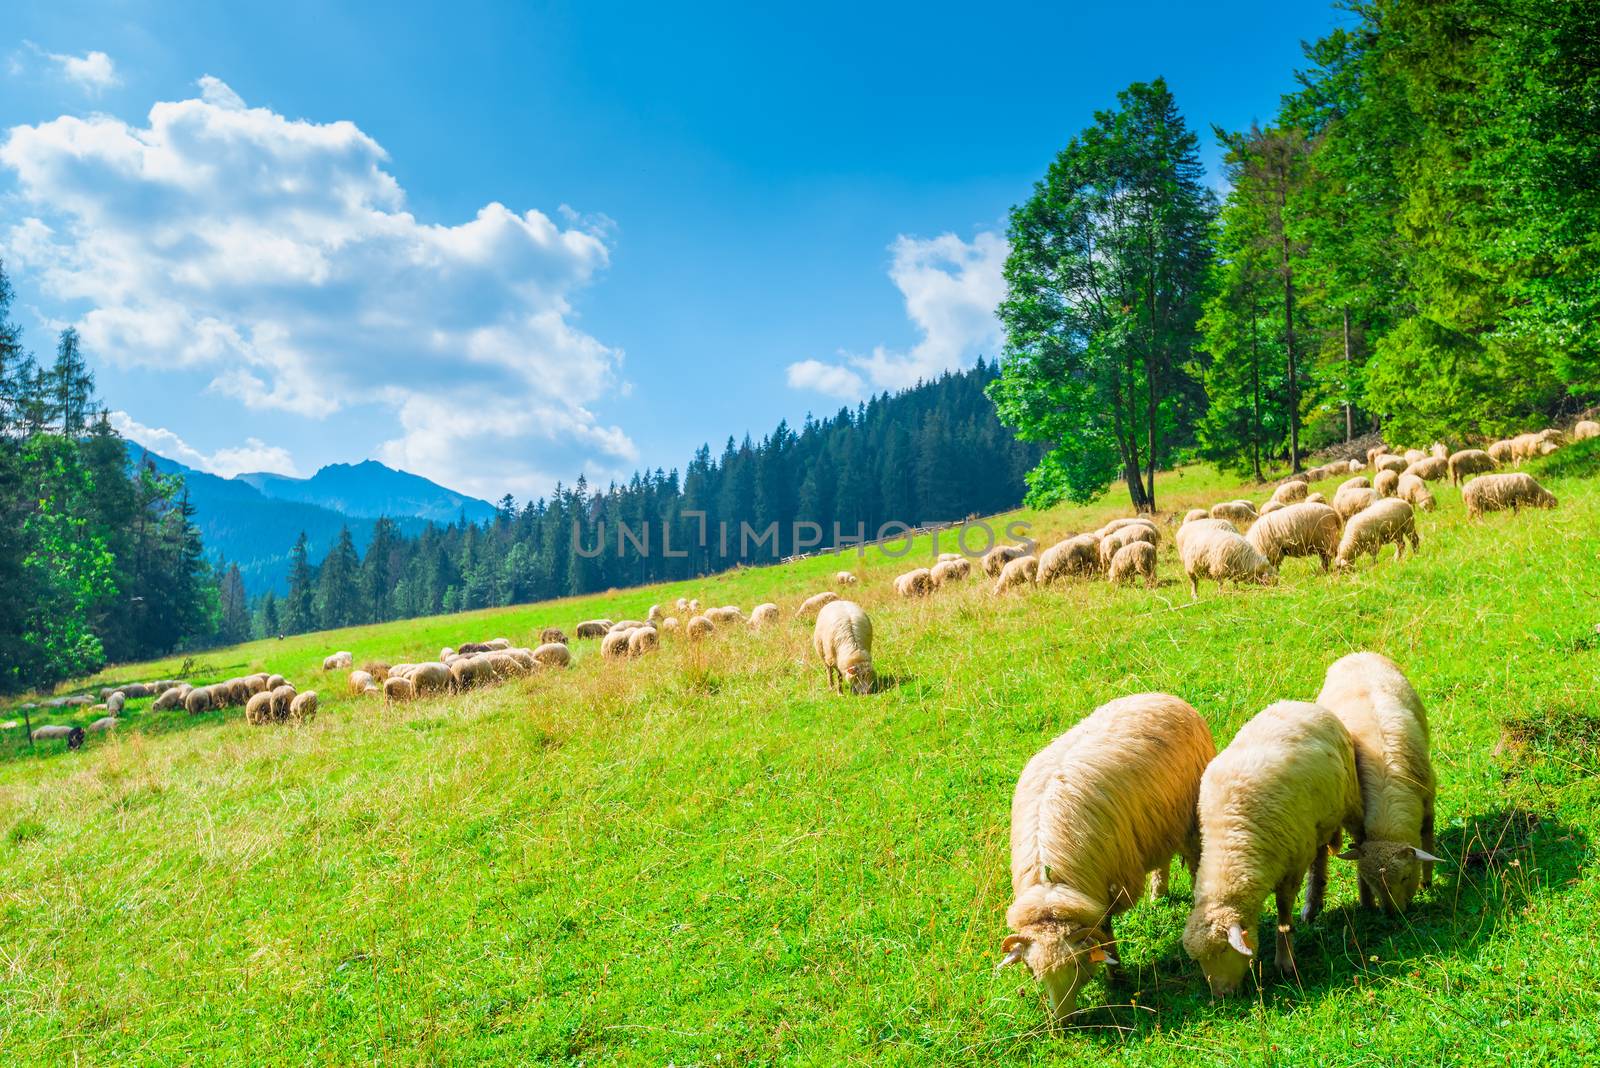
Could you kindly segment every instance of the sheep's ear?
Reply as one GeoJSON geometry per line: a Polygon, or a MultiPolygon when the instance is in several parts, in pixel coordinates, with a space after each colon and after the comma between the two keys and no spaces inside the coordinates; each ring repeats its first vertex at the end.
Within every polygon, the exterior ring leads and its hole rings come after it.
{"type": "Polygon", "coordinates": [[[1230,926],[1228,933],[1229,944],[1234,950],[1247,957],[1254,957],[1254,952],[1245,941],[1245,935],[1241,925],[1236,923],[1230,926]]]}
{"type": "Polygon", "coordinates": [[[1353,847],[1335,855],[1339,859],[1353,861],[1358,861],[1361,855],[1357,847],[1353,847]]]}
{"type": "Polygon", "coordinates": [[[1422,861],[1431,862],[1444,863],[1443,859],[1436,856],[1419,848],[1414,848],[1413,852],[1416,859],[1422,861]]]}
{"type": "Polygon", "coordinates": [[[1030,939],[1022,935],[1013,934],[1005,938],[1002,943],[1002,950],[1005,955],[996,966],[996,972],[1008,966],[1021,962],[1024,958],[1031,943],[1030,939]]]}

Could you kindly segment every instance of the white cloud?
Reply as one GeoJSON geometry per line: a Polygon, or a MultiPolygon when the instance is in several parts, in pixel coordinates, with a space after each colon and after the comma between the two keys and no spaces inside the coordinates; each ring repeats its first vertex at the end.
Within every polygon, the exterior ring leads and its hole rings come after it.
{"type": "Polygon", "coordinates": [[[152,451],[196,469],[228,478],[240,473],[265,471],[298,477],[299,471],[287,450],[279,446],[269,445],[257,438],[249,437],[243,446],[223,448],[209,454],[196,449],[171,430],[143,425],[123,411],[112,411],[109,417],[112,424],[124,437],[152,451]]]}
{"type": "Polygon", "coordinates": [[[55,65],[61,75],[87,92],[94,94],[121,84],[121,80],[112,59],[103,51],[92,50],[80,56],[39,51],[42,56],[55,65]]]}
{"type": "Polygon", "coordinates": [[[1003,342],[1003,332],[994,311],[1006,293],[1002,270],[1009,247],[1002,236],[991,232],[979,232],[970,243],[950,233],[926,240],[900,235],[890,247],[892,259],[889,275],[904,296],[907,315],[921,337],[909,351],[895,351],[879,345],[866,355],[842,351],[837,363],[809,359],[792,364],[787,369],[788,384],[793,388],[813,390],[845,398],[860,397],[868,390],[900,389],[968,364],[984,353],[994,354],[1003,342]]]}
{"type": "Polygon", "coordinates": [[[621,390],[622,353],[577,328],[571,301],[608,263],[610,219],[562,211],[563,225],[535,209],[520,213],[491,202],[457,225],[423,222],[410,213],[381,146],[350,122],[311,123],[246,105],[224,82],[206,75],[198,98],[154,104],[143,127],[102,115],[62,118],[12,129],[0,149],[0,165],[15,175],[21,211],[0,235],[13,266],[34,274],[44,293],[70,306],[88,351],[119,366],[204,372],[213,392],[251,409],[255,419],[277,410],[319,420],[373,404],[387,409],[398,433],[380,449],[426,477],[490,494],[546,492],[557,474],[588,464],[632,460],[637,453],[622,429],[602,425],[590,407],[621,390]]]}

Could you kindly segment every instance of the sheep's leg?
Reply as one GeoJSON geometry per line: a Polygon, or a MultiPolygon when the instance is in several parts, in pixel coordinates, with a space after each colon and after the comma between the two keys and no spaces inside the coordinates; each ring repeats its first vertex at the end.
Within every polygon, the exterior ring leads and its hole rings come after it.
{"type": "Polygon", "coordinates": [[[1197,577],[1193,574],[1189,574],[1189,578],[1191,585],[1191,600],[1198,600],[1198,582],[1197,577]]]}
{"type": "Polygon", "coordinates": [[[1319,915],[1323,906],[1328,876],[1328,860],[1330,849],[1337,850],[1339,842],[1339,832],[1336,828],[1327,848],[1319,848],[1306,877],[1306,899],[1301,915],[1305,922],[1310,923],[1319,915]]]}
{"type": "Polygon", "coordinates": [[[1275,962],[1280,973],[1298,979],[1298,973],[1293,954],[1292,937],[1292,926],[1293,904],[1297,880],[1291,877],[1278,885],[1275,892],[1277,911],[1275,962]]]}
{"type": "Polygon", "coordinates": [[[1193,882],[1196,876],[1201,852],[1201,844],[1197,825],[1190,829],[1180,847],[1180,851],[1186,868],[1193,882]]]}
{"type": "Polygon", "coordinates": [[[1360,907],[1367,909],[1373,909],[1377,908],[1375,897],[1371,888],[1367,881],[1358,875],[1358,893],[1360,907]]]}
{"type": "Polygon", "coordinates": [[[1151,900],[1158,900],[1170,893],[1171,867],[1171,858],[1169,857],[1165,862],[1151,871],[1149,881],[1149,889],[1151,900]]]}
{"type": "MultiPolygon", "coordinates": [[[[1423,849],[1427,852],[1435,855],[1434,808],[1434,802],[1432,798],[1424,800],[1423,817],[1421,831],[1423,849]]],[[[1421,883],[1423,887],[1431,887],[1433,874],[1434,862],[1424,862],[1422,870],[1421,883]]]]}
{"type": "Polygon", "coordinates": [[[1411,545],[1411,549],[1414,555],[1420,546],[1420,536],[1413,530],[1408,534],[1411,545]]]}
{"type": "Polygon", "coordinates": [[[1395,547],[1395,560],[1399,562],[1403,557],[1405,546],[1405,536],[1402,534],[1396,538],[1395,547]]]}

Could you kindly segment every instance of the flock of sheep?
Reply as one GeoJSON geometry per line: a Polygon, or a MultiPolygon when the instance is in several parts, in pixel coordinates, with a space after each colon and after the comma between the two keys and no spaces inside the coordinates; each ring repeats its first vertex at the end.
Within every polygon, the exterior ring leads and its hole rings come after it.
{"type": "Polygon", "coordinates": [[[1379,654],[1363,651],[1334,662],[1314,703],[1281,700],[1256,714],[1218,754],[1208,726],[1195,709],[1175,695],[1144,693],[1106,703],[1029,760],[1013,793],[1010,836],[1013,897],[999,967],[1024,962],[1042,985],[1057,1021],[1074,1011],[1078,993],[1102,965],[1119,967],[1112,921],[1145,894],[1165,895],[1173,856],[1181,856],[1193,879],[1193,905],[1181,943],[1200,965],[1215,997],[1235,992],[1258,954],[1258,919],[1269,893],[1276,907],[1275,964],[1281,973],[1296,976],[1292,940],[1293,906],[1304,881],[1303,922],[1311,923],[1323,908],[1330,854],[1357,863],[1360,904],[1400,913],[1421,886],[1430,886],[1434,852],[1435,784],[1424,705],[1397,665],[1379,654]],[[1350,836],[1351,848],[1338,853],[1343,833],[1350,836]]]}
{"type": "MultiPolygon", "coordinates": [[[[538,648],[513,647],[508,639],[496,638],[488,641],[463,643],[459,649],[443,648],[437,661],[392,664],[382,661],[368,661],[362,668],[349,671],[348,686],[352,695],[383,696],[387,701],[395,702],[448,693],[461,693],[507,679],[528,675],[540,670],[565,667],[571,662],[565,634],[556,628],[545,628],[538,648]]],[[[324,658],[323,671],[352,669],[354,654],[342,650],[324,658]]]]}

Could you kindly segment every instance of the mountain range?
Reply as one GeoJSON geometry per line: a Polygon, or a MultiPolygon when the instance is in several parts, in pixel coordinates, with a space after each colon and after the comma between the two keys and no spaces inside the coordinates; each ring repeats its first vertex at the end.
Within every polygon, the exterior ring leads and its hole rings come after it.
{"type": "Polygon", "coordinates": [[[237,564],[252,597],[270,590],[285,592],[292,548],[300,532],[307,534],[309,557],[316,564],[336,543],[341,529],[348,527],[359,551],[364,551],[378,518],[388,516],[405,534],[418,535],[430,522],[443,526],[465,519],[478,524],[497,514],[491,503],[458,493],[422,477],[369,460],[356,464],[330,464],[306,479],[264,472],[248,473],[226,478],[195,469],[130,442],[130,459],[137,462],[147,457],[161,473],[183,475],[205,546],[213,558],[237,564]]]}

